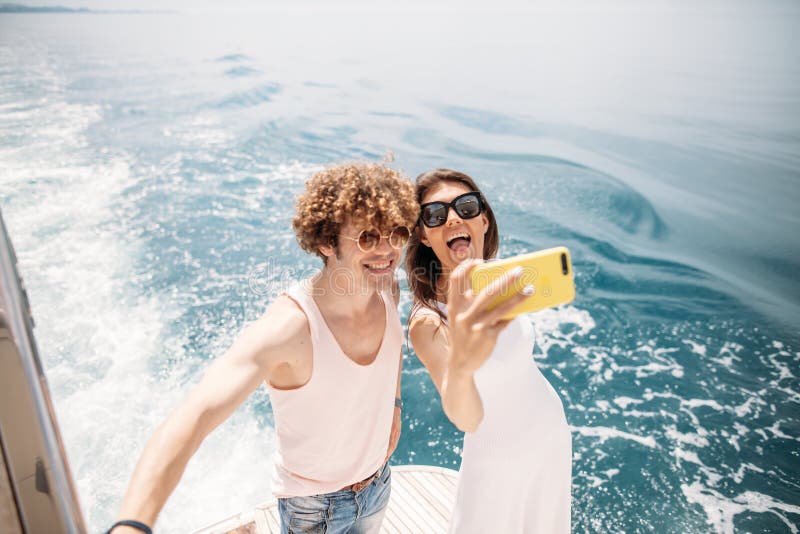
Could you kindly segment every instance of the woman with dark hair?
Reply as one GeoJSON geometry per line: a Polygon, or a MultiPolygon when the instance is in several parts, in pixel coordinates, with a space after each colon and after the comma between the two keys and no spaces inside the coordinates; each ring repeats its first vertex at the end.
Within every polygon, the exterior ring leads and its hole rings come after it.
{"type": "Polygon", "coordinates": [[[531,323],[524,314],[508,321],[502,318],[535,289],[530,286],[490,312],[487,308],[493,293],[519,276],[522,271],[513,272],[477,295],[469,289],[469,270],[496,255],[500,239],[493,211],[473,180],[463,173],[439,168],[419,176],[416,182],[417,198],[421,205],[420,220],[407,247],[406,264],[414,300],[409,325],[410,341],[438,389],[446,415],[465,435],[458,487],[450,531],[458,534],[487,532],[560,534],[570,532],[571,437],[560,398],[539,370],[532,357],[535,338],[531,323]]]}

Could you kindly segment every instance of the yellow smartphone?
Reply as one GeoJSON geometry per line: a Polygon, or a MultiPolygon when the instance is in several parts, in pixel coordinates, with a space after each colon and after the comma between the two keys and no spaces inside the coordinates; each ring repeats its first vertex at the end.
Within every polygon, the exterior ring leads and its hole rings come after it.
{"type": "Polygon", "coordinates": [[[575,292],[572,266],[569,250],[562,246],[500,260],[487,262],[472,269],[470,274],[473,293],[478,293],[503,274],[519,266],[522,270],[521,276],[508,288],[500,292],[490,304],[489,310],[508,299],[528,284],[535,286],[533,294],[515,308],[504,318],[512,318],[521,313],[528,313],[570,302],[575,298],[575,292]]]}

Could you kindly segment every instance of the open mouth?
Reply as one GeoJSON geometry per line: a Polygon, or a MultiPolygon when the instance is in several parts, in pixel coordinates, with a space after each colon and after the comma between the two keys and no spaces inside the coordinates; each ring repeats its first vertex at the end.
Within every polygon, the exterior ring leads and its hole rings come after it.
{"type": "Polygon", "coordinates": [[[447,245],[451,250],[456,251],[460,251],[468,248],[471,241],[470,235],[466,232],[459,232],[450,236],[447,240],[447,245]]]}
{"type": "Polygon", "coordinates": [[[396,260],[381,260],[372,262],[364,263],[365,268],[369,271],[374,273],[379,274],[391,271],[393,268],[396,260]]]}

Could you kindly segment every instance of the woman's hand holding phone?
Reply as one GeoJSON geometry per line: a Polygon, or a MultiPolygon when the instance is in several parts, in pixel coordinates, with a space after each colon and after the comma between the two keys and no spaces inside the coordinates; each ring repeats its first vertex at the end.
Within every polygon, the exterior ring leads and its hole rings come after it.
{"type": "Polygon", "coordinates": [[[477,294],[471,290],[470,274],[471,270],[482,263],[479,259],[461,263],[449,277],[448,298],[448,334],[451,351],[449,364],[450,372],[472,374],[486,362],[494,349],[498,335],[512,320],[503,318],[533,293],[533,287],[529,285],[521,287],[507,300],[490,310],[488,308],[498,293],[508,293],[517,279],[522,275],[522,268],[514,269],[505,273],[477,294]]]}

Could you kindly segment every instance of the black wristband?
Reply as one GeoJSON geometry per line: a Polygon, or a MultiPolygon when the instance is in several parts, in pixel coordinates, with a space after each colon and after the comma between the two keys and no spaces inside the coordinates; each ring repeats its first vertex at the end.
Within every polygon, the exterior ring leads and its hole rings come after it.
{"type": "Polygon", "coordinates": [[[402,399],[398,397],[396,397],[394,402],[394,406],[398,408],[402,409],[403,406],[402,399]]]}
{"type": "Polygon", "coordinates": [[[120,520],[115,523],[107,530],[105,534],[111,534],[112,530],[118,526],[127,526],[138,529],[146,534],[152,534],[152,529],[144,523],[134,520],[120,520]]]}

